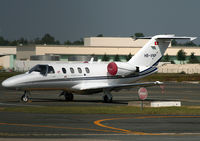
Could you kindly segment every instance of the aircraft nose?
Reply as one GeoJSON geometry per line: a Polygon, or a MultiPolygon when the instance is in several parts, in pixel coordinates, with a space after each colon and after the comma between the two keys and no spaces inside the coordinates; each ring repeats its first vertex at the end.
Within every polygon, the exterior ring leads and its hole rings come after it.
{"type": "Polygon", "coordinates": [[[17,75],[9,78],[3,81],[2,84],[3,87],[11,89],[15,89],[22,86],[20,83],[25,82],[26,78],[27,79],[26,75],[27,77],[27,74],[19,74],[21,75],[17,75]]]}
{"type": "Polygon", "coordinates": [[[8,80],[4,80],[2,83],[2,86],[5,87],[9,87],[9,81],[8,80]]]}
{"type": "Polygon", "coordinates": [[[10,88],[13,87],[13,81],[9,79],[7,79],[2,82],[2,86],[6,88],[10,88]]]}

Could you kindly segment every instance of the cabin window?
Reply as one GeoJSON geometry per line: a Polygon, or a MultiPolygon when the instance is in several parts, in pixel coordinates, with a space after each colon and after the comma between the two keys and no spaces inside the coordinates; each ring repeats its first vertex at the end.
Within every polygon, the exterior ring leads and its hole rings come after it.
{"type": "Polygon", "coordinates": [[[88,67],[85,68],[86,73],[90,73],[90,71],[88,67]]]}
{"type": "Polygon", "coordinates": [[[64,68],[62,68],[62,71],[65,75],[66,73],[66,69],[64,68]]]}
{"type": "Polygon", "coordinates": [[[48,74],[52,74],[55,73],[54,68],[51,66],[49,66],[48,69],[48,74]]]}
{"type": "Polygon", "coordinates": [[[81,68],[77,68],[79,73],[82,73],[82,69],[81,68]]]}
{"type": "Polygon", "coordinates": [[[70,68],[70,72],[73,73],[74,73],[74,69],[72,68],[70,68]]]}

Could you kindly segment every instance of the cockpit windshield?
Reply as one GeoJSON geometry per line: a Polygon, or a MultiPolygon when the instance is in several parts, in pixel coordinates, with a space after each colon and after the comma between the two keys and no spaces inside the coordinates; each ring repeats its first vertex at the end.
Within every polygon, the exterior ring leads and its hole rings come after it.
{"type": "Polygon", "coordinates": [[[47,75],[48,69],[48,65],[37,65],[35,66],[29,70],[29,73],[36,72],[40,72],[40,74],[45,75],[47,75]]]}

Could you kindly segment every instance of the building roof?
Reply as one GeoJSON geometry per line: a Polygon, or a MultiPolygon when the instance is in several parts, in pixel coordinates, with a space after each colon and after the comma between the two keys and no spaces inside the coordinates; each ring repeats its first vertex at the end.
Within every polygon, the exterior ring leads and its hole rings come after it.
{"type": "Polygon", "coordinates": [[[88,46],[105,47],[111,47],[109,46],[114,47],[139,47],[144,45],[150,40],[148,39],[138,39],[136,40],[130,37],[87,37],[89,38],[84,38],[84,46],[88,46]]]}
{"type": "Polygon", "coordinates": [[[3,55],[15,55],[16,53],[16,46],[0,46],[0,54],[3,55]]]}

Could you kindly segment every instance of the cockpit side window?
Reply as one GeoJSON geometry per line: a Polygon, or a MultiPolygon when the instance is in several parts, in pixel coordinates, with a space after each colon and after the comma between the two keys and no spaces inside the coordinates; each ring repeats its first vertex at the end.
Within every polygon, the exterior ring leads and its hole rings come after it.
{"type": "Polygon", "coordinates": [[[52,66],[48,66],[48,74],[54,74],[55,72],[53,67],[52,66]]]}
{"type": "Polygon", "coordinates": [[[41,68],[41,72],[39,72],[43,75],[46,75],[47,73],[47,67],[48,69],[47,65],[40,65],[39,67],[41,68]]]}
{"type": "Polygon", "coordinates": [[[40,72],[39,66],[37,65],[35,66],[29,70],[29,73],[32,73],[33,71],[40,72]]]}
{"type": "Polygon", "coordinates": [[[45,75],[47,74],[48,66],[49,65],[38,65],[34,66],[31,70],[30,68],[29,73],[36,72],[40,72],[40,74],[45,75]]]}

